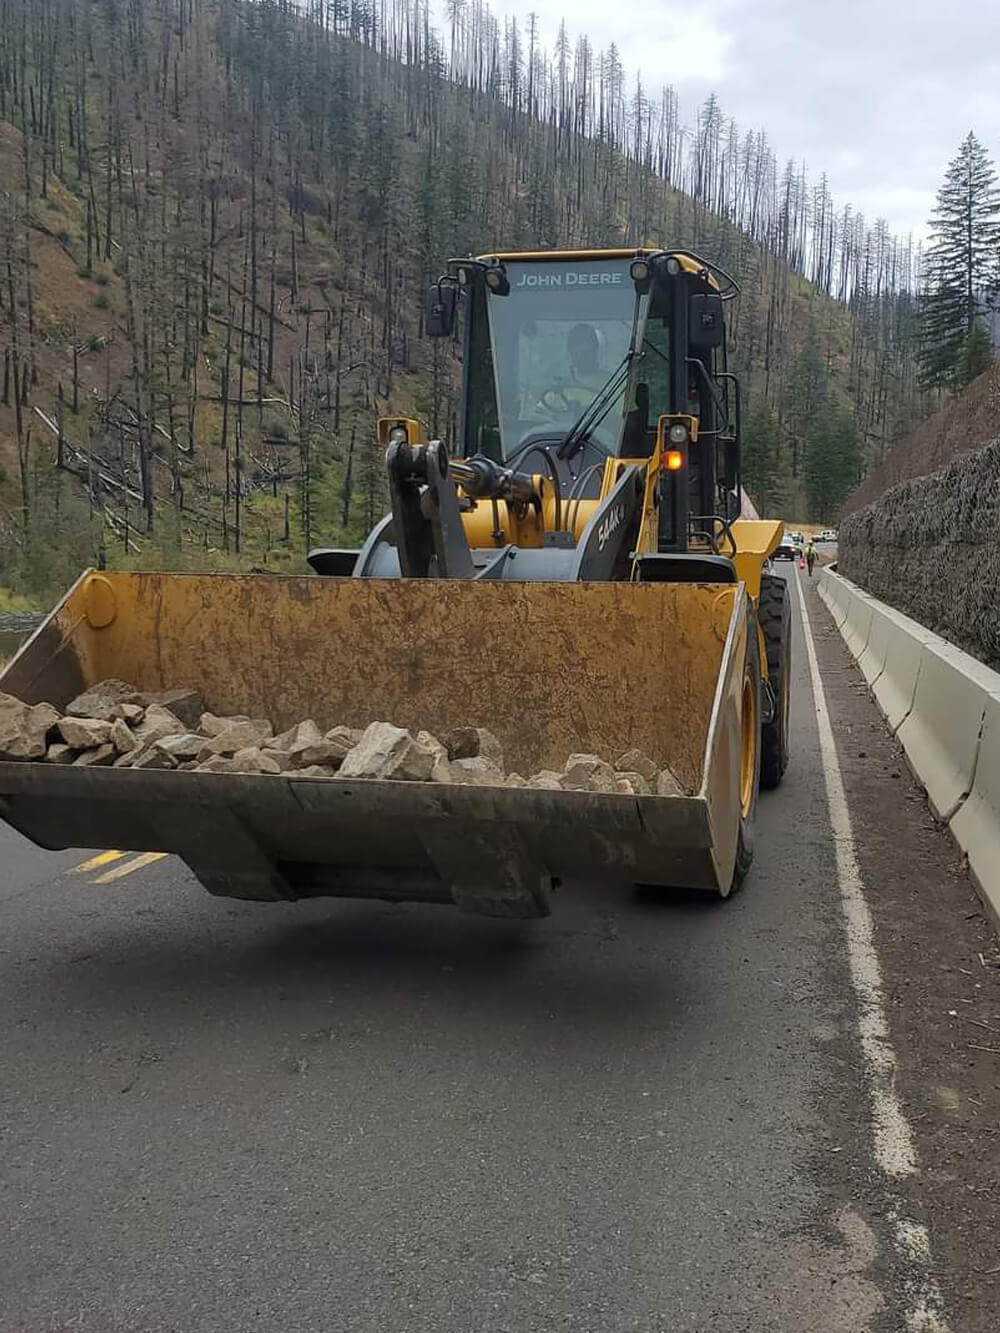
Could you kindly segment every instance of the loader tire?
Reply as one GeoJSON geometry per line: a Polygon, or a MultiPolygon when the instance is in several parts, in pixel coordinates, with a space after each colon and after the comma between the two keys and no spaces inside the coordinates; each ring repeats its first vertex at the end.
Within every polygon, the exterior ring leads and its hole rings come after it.
{"type": "Polygon", "coordinates": [[[765,643],[769,679],[776,699],[776,715],[773,721],[762,726],[761,786],[766,789],[776,788],[782,780],[789,758],[789,710],[791,655],[791,619],[789,587],[785,580],[777,576],[764,574],[762,578],[758,615],[765,643]]]}
{"type": "Polygon", "coordinates": [[[743,743],[740,784],[741,812],[733,877],[729,890],[719,896],[728,897],[740,887],[752,864],[754,853],[754,828],[758,795],[762,771],[762,740],[760,723],[762,694],[758,636],[755,632],[755,627],[751,621],[748,625],[746,662],[744,666],[743,743]]]}

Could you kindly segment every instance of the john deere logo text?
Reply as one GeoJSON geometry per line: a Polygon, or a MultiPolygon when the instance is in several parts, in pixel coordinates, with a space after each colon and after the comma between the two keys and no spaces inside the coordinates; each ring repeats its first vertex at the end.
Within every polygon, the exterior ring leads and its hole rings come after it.
{"type": "Polygon", "coordinates": [[[555,272],[522,272],[518,280],[514,285],[515,289],[590,286],[618,286],[623,284],[624,275],[620,272],[585,272],[568,270],[555,272]]]}

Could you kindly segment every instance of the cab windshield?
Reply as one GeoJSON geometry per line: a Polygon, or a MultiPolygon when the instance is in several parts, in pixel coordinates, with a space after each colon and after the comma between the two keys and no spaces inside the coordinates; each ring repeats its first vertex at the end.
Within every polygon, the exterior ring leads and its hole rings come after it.
{"type": "Polygon", "coordinates": [[[591,424],[588,438],[611,454],[618,450],[626,401],[624,373],[615,381],[615,373],[624,368],[634,334],[638,299],[629,272],[629,259],[610,261],[510,262],[505,265],[511,292],[505,296],[490,295],[482,285],[474,292],[469,311],[470,388],[466,421],[466,451],[485,453],[501,461],[534,439],[564,437],[610,381],[615,387],[603,415],[591,424]]]}

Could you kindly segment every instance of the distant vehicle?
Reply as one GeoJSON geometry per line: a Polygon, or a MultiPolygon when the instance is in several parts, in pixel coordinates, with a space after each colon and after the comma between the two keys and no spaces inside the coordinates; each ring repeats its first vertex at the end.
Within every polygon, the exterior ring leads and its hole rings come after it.
{"type": "Polygon", "coordinates": [[[796,546],[803,546],[805,541],[803,534],[800,532],[792,532],[786,534],[786,538],[796,546]]]}
{"type": "Polygon", "coordinates": [[[831,529],[827,529],[818,533],[814,541],[821,543],[837,543],[837,532],[831,529]]]}
{"type": "Polygon", "coordinates": [[[790,535],[786,534],[782,539],[779,545],[775,550],[773,556],[773,560],[789,560],[794,562],[797,555],[797,548],[790,535]]]}

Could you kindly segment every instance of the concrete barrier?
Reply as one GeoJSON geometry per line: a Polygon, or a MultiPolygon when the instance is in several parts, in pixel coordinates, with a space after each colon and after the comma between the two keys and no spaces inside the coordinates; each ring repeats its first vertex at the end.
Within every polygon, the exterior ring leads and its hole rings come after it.
{"type": "Polygon", "coordinates": [[[994,690],[1000,695],[1000,676],[955,647],[939,639],[923,645],[912,709],[896,732],[914,772],[926,788],[932,809],[937,817],[948,821],[972,788],[987,699],[994,690]]]}
{"type": "Polygon", "coordinates": [[[830,574],[826,582],[827,596],[827,603],[836,625],[840,628],[847,616],[851,598],[851,590],[853,586],[846,580],[834,574],[830,574]]]}
{"type": "Polygon", "coordinates": [[[891,731],[896,732],[912,711],[925,645],[936,640],[934,633],[893,609],[879,606],[880,616],[889,620],[888,637],[883,668],[872,684],[873,694],[886,719],[891,731]]]}
{"type": "Polygon", "coordinates": [[[953,835],[968,857],[970,870],[998,928],[1000,928],[1000,697],[993,695],[987,699],[984,723],[973,786],[969,796],[952,817],[950,827],[953,835]]]}
{"type": "Polygon", "coordinates": [[[840,627],[841,633],[849,650],[855,658],[859,658],[866,648],[873,619],[874,601],[866,594],[852,586],[845,619],[840,627]]]}
{"type": "Polygon", "coordinates": [[[945,642],[915,621],[866,594],[834,571],[825,570],[820,592],[860,666],[892,731],[896,731],[912,709],[924,644],[934,641],[945,642]],[[870,609],[871,617],[865,643],[859,648],[861,617],[870,609]],[[840,621],[833,611],[834,606],[840,609],[840,621]]]}
{"type": "Polygon", "coordinates": [[[909,765],[927,791],[929,802],[937,818],[947,821],[958,846],[967,853],[971,872],[996,925],[1000,930],[1000,675],[920,624],[867,594],[832,570],[822,570],[818,590],[860,666],[889,725],[902,745],[909,765]]]}
{"type": "Polygon", "coordinates": [[[884,608],[872,601],[872,619],[867,642],[864,649],[858,656],[858,665],[869,686],[873,686],[883,672],[893,633],[897,627],[884,608]]]}

